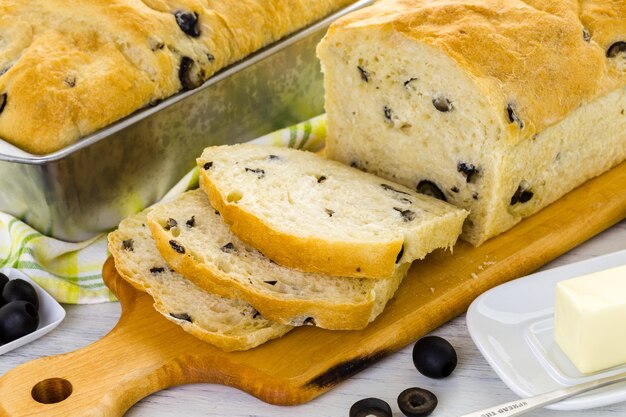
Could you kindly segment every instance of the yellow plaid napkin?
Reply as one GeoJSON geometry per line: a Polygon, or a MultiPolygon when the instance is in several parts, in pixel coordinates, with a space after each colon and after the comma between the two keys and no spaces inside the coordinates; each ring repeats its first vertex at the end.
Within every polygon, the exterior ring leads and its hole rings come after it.
{"type": "MultiPolygon", "coordinates": [[[[106,234],[102,234],[84,242],[70,243],[51,238],[37,231],[13,216],[0,212],[0,267],[13,267],[19,269],[40,285],[57,300],[64,303],[79,304],[97,303],[116,300],[114,296],[103,283],[101,274],[102,266],[108,255],[106,234]]],[[[272,133],[251,142],[259,144],[270,144],[314,151],[322,148],[326,137],[326,116],[322,115],[305,122],[272,133]]],[[[164,196],[164,200],[198,186],[198,173],[195,168],[164,196]]]]}

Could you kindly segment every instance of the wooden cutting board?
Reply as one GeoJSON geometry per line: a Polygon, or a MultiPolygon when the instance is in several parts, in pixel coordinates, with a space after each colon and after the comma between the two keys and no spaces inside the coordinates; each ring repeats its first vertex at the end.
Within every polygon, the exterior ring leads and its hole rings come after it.
{"type": "Polygon", "coordinates": [[[383,314],[364,331],[328,331],[310,327],[296,329],[283,337],[247,352],[225,353],[192,337],[154,311],[150,297],[134,289],[119,277],[110,258],[105,265],[103,273],[107,285],[117,294],[122,306],[122,315],[116,327],[100,341],[72,353],[38,359],[17,367],[0,378],[0,416],[120,416],[141,398],[172,385],[199,382],[219,383],[239,388],[269,403],[287,405],[307,402],[386,355],[399,349],[465,311],[473,299],[488,289],[530,272],[626,217],[626,162],[602,176],[590,181],[539,213],[527,219],[508,232],[476,248],[462,242],[456,245],[453,253],[439,251],[414,264],[407,278],[383,314]]]}

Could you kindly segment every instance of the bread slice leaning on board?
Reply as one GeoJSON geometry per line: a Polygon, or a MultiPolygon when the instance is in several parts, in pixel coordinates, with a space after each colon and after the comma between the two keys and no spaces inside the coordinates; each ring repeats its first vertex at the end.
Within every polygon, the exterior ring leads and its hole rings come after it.
{"type": "Polygon", "coordinates": [[[117,230],[108,235],[108,245],[119,274],[128,282],[140,291],[147,292],[154,300],[154,308],[169,320],[180,326],[187,332],[225,351],[247,350],[287,333],[293,327],[275,323],[264,318],[249,304],[241,300],[220,297],[202,290],[181,275],[173,271],[160,255],[147,225],[146,213],[143,212],[123,220],[117,230]]]}
{"type": "Polygon", "coordinates": [[[235,235],[274,261],[287,267],[304,271],[348,277],[363,277],[373,279],[388,278],[394,274],[398,265],[421,259],[436,248],[451,248],[456,241],[467,212],[409,189],[312,153],[287,148],[242,144],[243,145],[207,147],[198,161],[201,188],[206,192],[212,205],[218,210],[235,235]]]}
{"type": "Polygon", "coordinates": [[[470,211],[461,237],[475,245],[503,232],[587,180],[626,160],[626,1],[587,0],[562,0],[540,1],[502,0],[461,1],[384,0],[334,22],[317,50],[324,74],[328,120],[327,156],[432,195],[470,211]]]}
{"type": "Polygon", "coordinates": [[[288,325],[311,325],[334,330],[351,330],[364,328],[382,312],[387,302],[393,295],[407,272],[409,265],[405,263],[398,266],[391,277],[379,280],[348,278],[301,272],[278,265],[241,240],[231,232],[217,211],[210,205],[206,195],[200,189],[182,194],[173,201],[157,205],[148,215],[148,222],[161,255],[174,269],[205,290],[221,296],[246,300],[266,318],[288,325]]]}

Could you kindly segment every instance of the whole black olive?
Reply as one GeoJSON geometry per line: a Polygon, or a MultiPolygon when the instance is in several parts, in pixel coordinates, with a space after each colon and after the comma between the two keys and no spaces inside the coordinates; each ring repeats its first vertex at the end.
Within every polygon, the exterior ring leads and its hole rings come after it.
{"type": "Polygon", "coordinates": [[[418,371],[424,375],[431,378],[444,378],[450,375],[457,365],[457,355],[455,350],[449,342],[442,338],[437,336],[427,336],[417,341],[413,350],[413,362],[418,371]]]}
{"type": "Polygon", "coordinates": [[[388,403],[383,400],[376,398],[366,398],[358,401],[351,406],[349,413],[349,417],[367,417],[371,416],[378,417],[392,417],[392,412],[390,407],[388,403]]]}
{"type": "Polygon", "coordinates": [[[36,330],[39,324],[39,315],[37,309],[31,303],[24,301],[12,301],[0,308],[0,344],[11,342],[36,330]]]}
{"type": "Polygon", "coordinates": [[[20,279],[15,279],[8,282],[4,287],[2,291],[2,298],[5,303],[9,303],[12,301],[25,301],[30,302],[37,310],[39,307],[39,299],[36,290],[31,284],[24,280],[20,279]]]}
{"type": "Polygon", "coordinates": [[[397,400],[398,405],[403,414],[408,417],[424,417],[431,414],[438,404],[437,397],[431,392],[422,388],[412,387],[414,388],[409,388],[400,393],[397,400]]]}

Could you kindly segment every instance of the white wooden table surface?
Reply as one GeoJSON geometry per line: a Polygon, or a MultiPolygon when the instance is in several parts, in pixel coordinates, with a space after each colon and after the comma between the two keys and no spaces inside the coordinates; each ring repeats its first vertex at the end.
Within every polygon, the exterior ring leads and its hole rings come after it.
{"type": "MultiPolygon", "coordinates": [[[[451,377],[443,380],[431,380],[419,374],[413,366],[411,357],[412,345],[386,358],[320,397],[305,405],[293,407],[271,406],[235,389],[211,384],[195,384],[172,388],[147,397],[129,410],[127,417],[147,416],[156,417],[175,416],[202,417],[266,417],[275,416],[346,417],[351,404],[362,398],[372,396],[381,398],[389,402],[396,416],[402,416],[396,404],[397,395],[405,388],[418,386],[431,390],[438,396],[439,404],[432,417],[448,417],[457,416],[491,405],[515,399],[516,395],[503,384],[482,357],[469,337],[465,323],[465,317],[461,316],[434,332],[448,339],[456,348],[459,358],[459,365],[451,377]]],[[[0,375],[21,363],[43,356],[57,354],[77,349],[99,339],[113,327],[120,314],[119,303],[84,306],[66,306],[68,316],[55,331],[32,343],[0,356],[0,375]]],[[[626,220],[564,255],[544,268],[549,268],[620,250],[626,249],[626,220]]],[[[577,412],[562,412],[542,410],[528,414],[537,417],[578,416],[592,417],[611,416],[626,416],[626,403],[596,409],[577,412]]]]}

